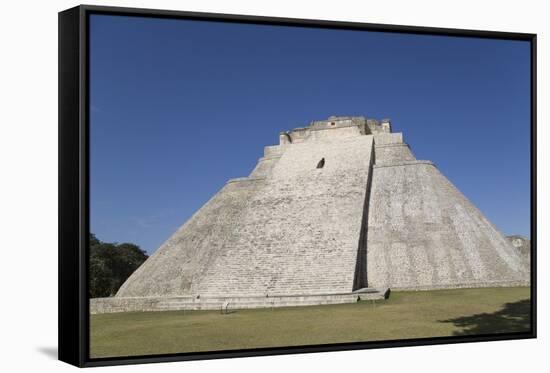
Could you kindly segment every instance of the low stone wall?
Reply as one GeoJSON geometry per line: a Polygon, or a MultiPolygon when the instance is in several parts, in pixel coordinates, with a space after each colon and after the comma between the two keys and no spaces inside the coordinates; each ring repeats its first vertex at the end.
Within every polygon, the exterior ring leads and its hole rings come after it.
{"type": "Polygon", "coordinates": [[[158,309],[158,306],[161,301],[161,298],[133,298],[111,297],[106,298],[96,298],[90,299],[90,313],[95,314],[105,313],[126,312],[154,311],[158,309]]]}
{"type": "Polygon", "coordinates": [[[459,289],[489,288],[512,287],[530,287],[530,281],[526,280],[524,281],[491,281],[472,283],[466,283],[438,284],[437,286],[429,285],[411,286],[397,287],[391,289],[397,291],[425,291],[436,290],[459,289]]]}
{"type": "Polygon", "coordinates": [[[170,297],[149,297],[145,298],[133,297],[122,297],[94,298],[90,300],[90,314],[125,312],[158,311],[193,310],[225,310],[263,308],[321,305],[353,303],[362,300],[372,300],[385,299],[389,294],[389,289],[363,289],[362,291],[353,293],[308,295],[283,296],[247,297],[196,297],[192,296],[170,297]]]}

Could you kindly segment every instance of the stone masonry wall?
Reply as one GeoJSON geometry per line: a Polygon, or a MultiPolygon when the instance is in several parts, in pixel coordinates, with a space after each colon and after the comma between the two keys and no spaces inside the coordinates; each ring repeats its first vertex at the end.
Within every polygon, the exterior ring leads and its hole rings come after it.
{"type": "Polygon", "coordinates": [[[195,283],[194,292],[209,295],[236,294],[262,295],[316,294],[352,291],[359,239],[367,183],[372,142],[372,136],[357,136],[334,142],[324,141],[294,144],[288,147],[274,166],[270,176],[259,190],[249,199],[249,208],[238,222],[233,235],[227,238],[213,261],[207,268],[203,279],[195,283]],[[316,166],[323,157],[326,165],[319,170],[316,166]]]}
{"type": "Polygon", "coordinates": [[[263,184],[263,180],[252,179],[245,182],[229,182],[168,239],[155,253],[138,268],[120,288],[117,295],[125,297],[162,296],[189,294],[192,284],[199,279],[204,271],[222,248],[226,239],[233,234],[235,226],[246,212],[246,208],[250,198],[263,184]]]}
{"type": "Polygon", "coordinates": [[[360,134],[356,128],[345,127],[326,130],[329,136],[318,131],[306,141],[285,145],[267,147],[264,156],[249,177],[231,180],[126,281],[116,295],[120,297],[143,297],[192,295],[197,296],[280,295],[345,293],[353,290],[358,248],[374,136],[360,134]],[[322,157],[326,160],[323,168],[316,168],[322,157]]]}
{"type": "Polygon", "coordinates": [[[528,284],[529,272],[517,252],[503,236],[463,194],[429,161],[415,161],[407,147],[389,146],[385,140],[379,146],[375,135],[375,154],[369,215],[367,251],[367,273],[368,285],[372,287],[387,286],[393,289],[430,289],[435,288],[522,285],[528,284]]]}

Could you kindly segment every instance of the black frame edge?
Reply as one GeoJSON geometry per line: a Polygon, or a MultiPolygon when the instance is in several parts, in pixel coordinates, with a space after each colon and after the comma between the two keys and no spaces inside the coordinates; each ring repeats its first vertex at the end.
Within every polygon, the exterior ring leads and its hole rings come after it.
{"type": "Polygon", "coordinates": [[[185,361],[208,360],[250,357],[273,356],[308,353],[315,353],[364,350],[384,348],[417,347],[437,345],[471,343],[519,340],[537,338],[531,333],[521,332],[519,333],[507,333],[488,335],[439,337],[429,338],[394,340],[321,345],[255,349],[243,350],[216,351],[200,353],[180,353],[160,355],[142,355],[95,359],[87,360],[82,367],[93,367],[157,363],[185,361]]]}
{"type": "Polygon", "coordinates": [[[82,300],[84,295],[82,291],[82,268],[84,268],[81,224],[83,212],[81,208],[82,195],[81,190],[81,177],[82,165],[80,161],[82,148],[80,144],[81,134],[81,102],[82,74],[81,63],[81,6],[58,13],[58,183],[58,341],[58,360],[77,366],[83,366],[85,361],[84,348],[81,342],[83,335],[83,313],[82,300]]]}
{"type": "Polygon", "coordinates": [[[505,39],[531,41],[536,34],[532,33],[525,33],[481,30],[405,25],[371,23],[348,21],[322,20],[314,19],[280,17],[218,13],[213,13],[147,8],[118,7],[114,6],[80,5],[85,12],[125,16],[134,16],[164,18],[195,19],[199,20],[272,25],[355,30],[363,30],[398,33],[420,34],[431,35],[468,37],[505,39]]]}
{"type": "Polygon", "coordinates": [[[531,135],[530,141],[531,145],[531,158],[530,172],[531,182],[531,224],[530,229],[531,237],[531,261],[530,265],[531,275],[531,332],[533,338],[537,338],[537,259],[537,34],[532,34],[530,39],[531,53],[531,69],[530,73],[531,85],[531,110],[530,117],[531,121],[530,125],[531,135]]]}
{"type": "Polygon", "coordinates": [[[59,71],[59,109],[59,243],[58,316],[59,360],[81,367],[198,360],[353,350],[477,342],[536,338],[536,127],[536,34],[454,29],[444,28],[304,19],[149,9],[81,5],[59,13],[59,71]],[[529,333],[496,334],[465,337],[449,337],[326,345],[286,347],[260,349],[134,356],[94,359],[89,358],[89,302],[87,294],[87,261],[89,224],[88,139],[88,86],[89,82],[88,55],[88,16],[95,13],[128,16],[189,19],[211,21],[278,25],[287,26],[376,31],[416,34],[519,40],[529,41],[531,45],[531,257],[531,274],[532,328],[529,333]]]}

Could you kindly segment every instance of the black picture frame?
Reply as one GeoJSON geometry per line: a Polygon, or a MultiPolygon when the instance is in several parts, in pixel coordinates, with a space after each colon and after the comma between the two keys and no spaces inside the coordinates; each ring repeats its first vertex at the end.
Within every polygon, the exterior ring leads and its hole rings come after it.
{"type": "Polygon", "coordinates": [[[376,24],[348,22],[236,15],[81,5],[59,13],[59,102],[59,274],[59,360],[81,367],[242,357],[395,347],[536,338],[537,273],[536,268],[537,239],[536,224],[536,108],[537,97],[536,80],[536,34],[376,24]],[[531,132],[530,136],[531,156],[531,305],[531,330],[527,332],[454,337],[441,337],[405,340],[396,340],[294,347],[264,348],[245,350],[168,354],[162,355],[90,359],[89,354],[89,303],[87,287],[89,220],[89,68],[88,64],[89,38],[88,20],[91,14],[100,14],[257,24],[280,25],[317,28],[376,31],[398,33],[439,35],[529,41],[531,46],[531,132]]]}

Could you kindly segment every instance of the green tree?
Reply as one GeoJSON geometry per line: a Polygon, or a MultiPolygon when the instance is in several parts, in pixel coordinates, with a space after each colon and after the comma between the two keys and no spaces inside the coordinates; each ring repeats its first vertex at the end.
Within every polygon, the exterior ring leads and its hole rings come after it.
{"type": "Polygon", "coordinates": [[[89,294],[91,298],[113,296],[124,282],[148,257],[145,251],[140,249],[137,245],[130,243],[108,243],[100,241],[93,233],[90,237],[89,278],[89,294]]]}

